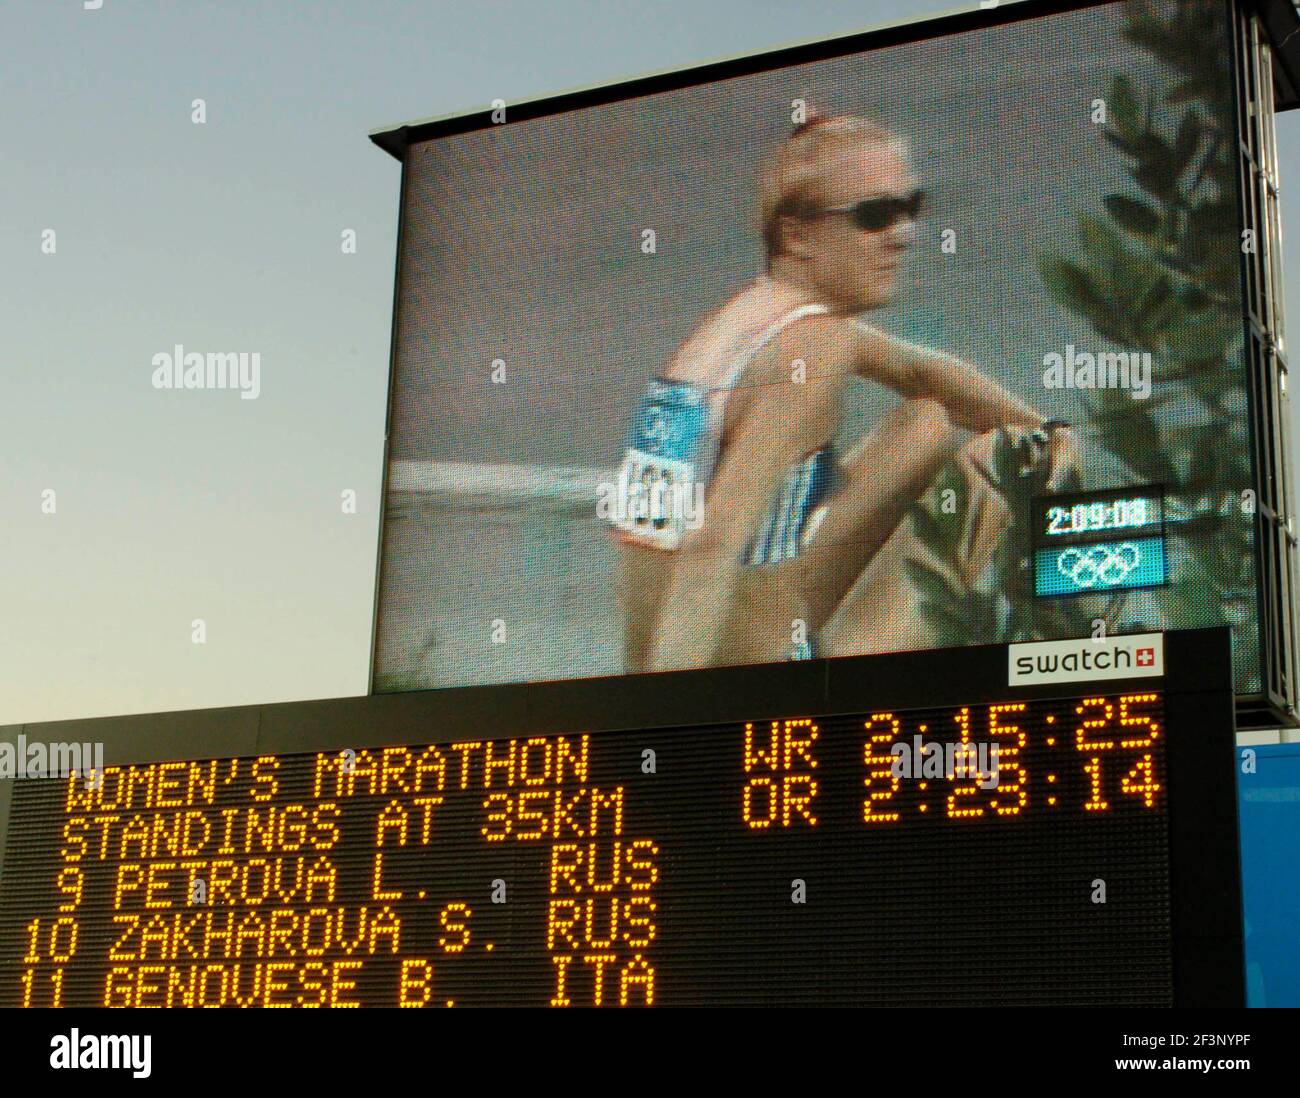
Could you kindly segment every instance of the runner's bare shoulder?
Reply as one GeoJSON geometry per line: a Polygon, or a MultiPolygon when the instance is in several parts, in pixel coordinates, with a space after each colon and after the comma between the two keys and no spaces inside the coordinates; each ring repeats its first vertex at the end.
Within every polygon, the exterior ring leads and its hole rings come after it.
{"type": "Polygon", "coordinates": [[[853,370],[855,334],[848,318],[825,314],[812,314],[793,321],[778,334],[755,362],[752,381],[761,385],[779,381],[825,381],[841,379],[853,370]]]}
{"type": "Polygon", "coordinates": [[[746,291],[742,290],[716,306],[700,318],[669,359],[663,372],[664,376],[676,380],[691,381],[708,387],[715,375],[724,371],[728,360],[740,351],[744,343],[750,321],[748,315],[746,291]]]}

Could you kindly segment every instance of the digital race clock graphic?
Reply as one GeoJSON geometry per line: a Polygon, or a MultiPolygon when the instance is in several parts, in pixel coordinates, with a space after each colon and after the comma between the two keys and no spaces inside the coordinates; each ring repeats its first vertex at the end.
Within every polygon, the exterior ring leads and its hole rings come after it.
{"type": "Polygon", "coordinates": [[[1038,596],[1080,595],[1158,587],[1168,582],[1164,494],[1160,487],[1112,489],[1035,499],[1032,516],[1034,593],[1038,596]]]}

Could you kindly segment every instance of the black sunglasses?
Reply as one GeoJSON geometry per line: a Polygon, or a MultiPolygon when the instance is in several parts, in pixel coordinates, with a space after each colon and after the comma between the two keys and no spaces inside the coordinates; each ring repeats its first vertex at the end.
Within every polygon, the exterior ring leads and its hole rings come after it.
{"type": "Polygon", "coordinates": [[[861,231],[878,232],[889,228],[901,220],[915,220],[919,214],[924,201],[924,191],[917,189],[905,197],[885,196],[865,199],[851,205],[825,208],[820,213],[842,213],[851,215],[855,226],[861,231]]]}

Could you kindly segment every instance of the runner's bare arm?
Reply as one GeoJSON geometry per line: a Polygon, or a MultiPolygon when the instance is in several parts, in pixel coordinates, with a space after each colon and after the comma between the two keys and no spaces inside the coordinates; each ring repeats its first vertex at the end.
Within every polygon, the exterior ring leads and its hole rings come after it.
{"type": "Polygon", "coordinates": [[[1046,417],[1022,401],[996,382],[955,356],[923,347],[887,334],[870,325],[853,320],[853,365],[859,375],[879,382],[910,398],[930,398],[943,405],[953,422],[972,431],[981,432],[1004,426],[1037,427],[1046,417]]]}
{"type": "Polygon", "coordinates": [[[744,551],[774,499],[789,466],[834,431],[833,410],[827,399],[827,386],[813,383],[775,385],[749,409],[742,427],[729,442],[706,494],[702,526],[687,532],[675,556],[669,590],[662,605],[651,644],[650,670],[716,665],[725,661],[725,628],[735,602],[744,551]]]}

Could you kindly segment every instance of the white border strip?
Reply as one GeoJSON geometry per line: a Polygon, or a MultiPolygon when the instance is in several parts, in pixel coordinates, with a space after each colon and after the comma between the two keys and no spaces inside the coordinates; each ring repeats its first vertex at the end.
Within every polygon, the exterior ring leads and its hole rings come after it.
{"type": "Polygon", "coordinates": [[[388,490],[393,491],[430,494],[451,497],[473,496],[501,502],[550,501],[578,504],[593,504],[597,501],[601,484],[616,484],[616,470],[591,467],[438,462],[393,461],[389,469],[388,490]]]}

